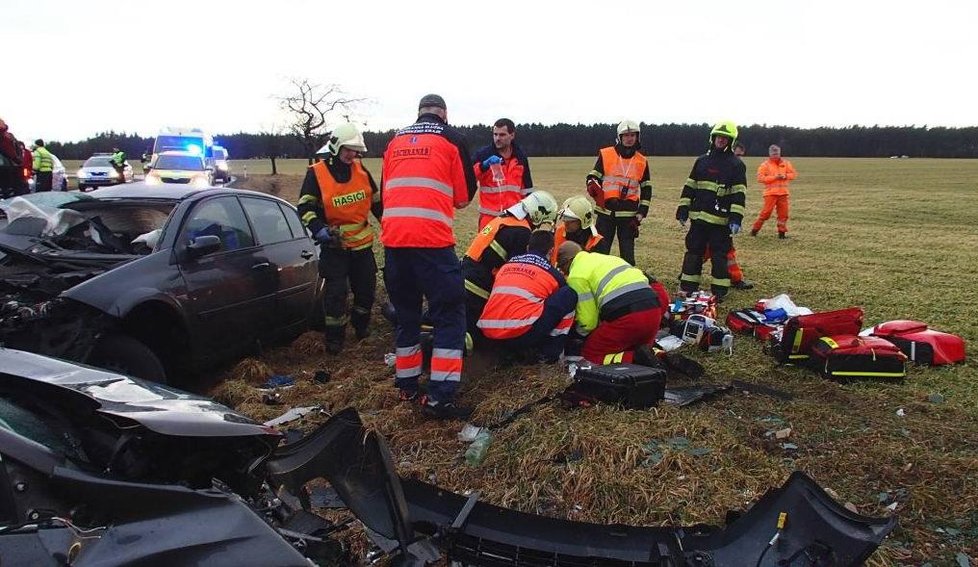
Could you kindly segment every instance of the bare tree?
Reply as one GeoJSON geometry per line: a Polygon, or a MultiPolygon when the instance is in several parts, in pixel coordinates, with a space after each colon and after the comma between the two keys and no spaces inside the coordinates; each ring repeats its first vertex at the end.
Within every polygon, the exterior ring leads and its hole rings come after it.
{"type": "Polygon", "coordinates": [[[341,116],[348,117],[351,108],[365,99],[359,98],[352,98],[346,95],[337,84],[319,85],[306,78],[290,78],[292,93],[285,96],[278,97],[283,110],[289,113],[288,131],[302,143],[309,164],[311,164],[314,152],[324,144],[328,137],[327,120],[332,112],[344,111],[341,116]]]}

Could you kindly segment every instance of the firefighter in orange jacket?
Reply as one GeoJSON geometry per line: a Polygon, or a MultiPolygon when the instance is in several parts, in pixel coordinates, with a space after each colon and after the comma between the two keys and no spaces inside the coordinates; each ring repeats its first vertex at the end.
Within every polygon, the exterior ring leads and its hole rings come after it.
{"type": "Polygon", "coordinates": [[[495,121],[492,131],[494,144],[485,146],[475,153],[473,166],[479,187],[479,230],[483,229],[494,217],[499,217],[509,208],[533,191],[533,183],[528,158],[514,140],[516,131],[514,122],[506,117],[495,121]]]}
{"type": "Polygon", "coordinates": [[[588,193],[595,199],[597,216],[597,230],[603,238],[596,248],[597,252],[609,254],[616,234],[619,240],[620,257],[630,264],[635,265],[634,243],[643,220],[647,217],[653,191],[647,158],[640,152],[640,126],[636,121],[624,120],[617,127],[617,144],[601,149],[592,171],[587,175],[586,182],[588,193]]]}
{"type": "Polygon", "coordinates": [[[371,211],[377,220],[381,218],[382,208],[380,194],[370,174],[357,158],[367,150],[362,135],[353,124],[347,123],[335,127],[327,144],[317,152],[329,156],[309,167],[301,189],[297,208],[303,222],[320,245],[319,272],[326,282],[323,300],[325,316],[324,339],[327,351],[332,354],[339,353],[343,347],[347,322],[351,322],[358,340],[369,335],[370,314],[375,298],[377,268],[372,248],[374,232],[367,219],[371,211]],[[352,314],[347,314],[347,295],[351,288],[353,293],[352,314]]]}
{"type": "Polygon", "coordinates": [[[462,135],[447,124],[447,107],[442,96],[431,94],[420,99],[417,122],[400,130],[390,142],[384,154],[382,181],[383,214],[381,239],[385,247],[385,286],[396,313],[395,387],[399,388],[402,400],[420,402],[424,415],[441,419],[468,417],[472,409],[454,403],[461,377],[466,328],[463,279],[460,262],[455,253],[454,210],[467,207],[477,188],[469,154],[462,135]],[[434,329],[433,347],[427,396],[420,396],[419,384],[423,363],[420,336],[422,305],[426,301],[434,329]]]}
{"type": "Polygon", "coordinates": [[[503,265],[511,258],[525,253],[532,231],[554,221],[557,210],[556,201],[548,191],[535,191],[505,211],[504,215],[493,219],[475,237],[462,260],[462,268],[466,293],[466,307],[467,327],[474,340],[480,339],[481,334],[476,324],[489,298],[496,274],[503,265]]]}
{"type": "Polygon", "coordinates": [[[773,211],[777,209],[777,225],[778,237],[782,239],[786,238],[789,209],[789,199],[788,182],[795,179],[797,175],[796,171],[791,163],[781,157],[781,148],[777,145],[770,145],[769,150],[769,158],[759,166],[757,173],[757,180],[766,186],[763,195],[764,205],[752,227],[751,235],[756,236],[761,229],[765,221],[769,219],[773,211]]]}
{"type": "Polygon", "coordinates": [[[587,197],[581,196],[575,196],[565,200],[558,214],[559,223],[556,228],[554,236],[555,240],[553,250],[550,257],[550,264],[556,265],[557,250],[564,241],[573,241],[580,245],[584,251],[594,251],[601,241],[602,237],[595,228],[595,214],[593,205],[587,197]]]}
{"type": "Polygon", "coordinates": [[[545,230],[535,230],[530,237],[526,253],[512,258],[499,269],[489,299],[477,324],[486,338],[496,341],[508,352],[520,358],[534,362],[552,363],[557,361],[574,320],[577,293],[567,285],[565,278],[547,259],[553,249],[554,234],[545,230]]]}

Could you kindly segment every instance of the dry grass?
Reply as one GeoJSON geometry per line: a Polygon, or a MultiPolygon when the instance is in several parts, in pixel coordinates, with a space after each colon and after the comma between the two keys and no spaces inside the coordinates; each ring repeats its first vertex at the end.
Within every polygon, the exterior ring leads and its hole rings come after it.
{"type": "MultiPolygon", "coordinates": [[[[796,395],[791,403],[736,392],[686,409],[666,407],[644,412],[597,408],[569,411],[554,405],[542,405],[495,434],[485,463],[472,469],[460,459],[466,445],[457,440],[459,423],[430,423],[396,400],[382,354],[393,349],[392,329],[378,317],[375,334],[340,357],[325,355],[316,333],[308,333],[291,345],[237,365],[218,388],[222,398],[260,420],[272,417],[292,405],[322,404],[337,409],[353,404],[387,438],[401,474],[435,482],[455,492],[478,488],[490,503],[570,519],[647,525],[721,523],[726,509],[743,507],[796,470],[803,470],[864,514],[882,517],[893,500],[900,526],[874,556],[871,565],[918,565],[924,562],[951,563],[959,552],[978,557],[978,371],[972,361],[950,368],[913,368],[905,383],[836,384],[799,369],[776,367],[751,338],[738,341],[733,358],[692,353],[707,366],[714,381],[738,378],[779,388],[796,395]],[[283,406],[265,406],[252,390],[264,372],[295,375],[299,385],[283,393],[283,406]],[[312,374],[323,367],[333,372],[326,385],[312,383],[312,374]],[[774,440],[769,433],[791,427],[789,439],[774,440]],[[942,404],[927,401],[932,392],[944,395],[942,404]],[[783,449],[781,442],[793,443],[798,449],[783,449]]],[[[780,292],[789,292],[798,303],[822,310],[861,305],[869,323],[909,317],[964,336],[970,345],[978,344],[978,254],[977,207],[973,182],[978,163],[966,160],[793,159],[801,177],[793,186],[789,240],[775,240],[773,218],[758,238],[738,237],[735,246],[748,278],[759,283],[753,292],[736,292],[724,307],[737,308],[780,292]]],[[[554,367],[495,368],[493,360],[478,356],[467,360],[462,397],[477,406],[475,419],[488,422],[565,384],[566,376],[554,367]]],[[[671,219],[692,158],[653,158],[652,163],[656,194],[651,215],[638,242],[638,260],[669,282],[678,273],[683,250],[682,235],[671,219]]],[[[592,158],[531,159],[536,186],[553,191],[559,200],[581,190],[592,158]]],[[[273,179],[254,174],[238,185],[271,191],[295,202],[303,164],[286,174],[273,179]]],[[[459,241],[466,244],[476,229],[472,206],[457,221],[459,241]]],[[[748,221],[752,221],[760,205],[760,189],[751,181],[748,221]]],[[[379,161],[367,159],[367,166],[379,177],[379,161]]],[[[761,159],[747,158],[750,176],[761,159]]]]}

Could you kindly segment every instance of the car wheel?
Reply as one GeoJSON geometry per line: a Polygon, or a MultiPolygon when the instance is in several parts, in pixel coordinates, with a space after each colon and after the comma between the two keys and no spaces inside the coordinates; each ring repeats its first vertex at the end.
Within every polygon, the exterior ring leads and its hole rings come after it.
{"type": "Polygon", "coordinates": [[[140,341],[125,335],[110,335],[101,339],[96,345],[89,358],[88,363],[103,368],[139,378],[163,384],[167,383],[166,373],[163,364],[152,350],[140,341]]]}
{"type": "Polygon", "coordinates": [[[67,178],[62,178],[61,187],[61,191],[67,191],[68,189],[68,185],[67,178]]]}

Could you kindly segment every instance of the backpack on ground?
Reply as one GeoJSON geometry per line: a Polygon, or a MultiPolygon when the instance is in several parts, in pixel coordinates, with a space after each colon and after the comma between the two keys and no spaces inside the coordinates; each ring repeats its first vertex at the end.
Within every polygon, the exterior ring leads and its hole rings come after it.
{"type": "Polygon", "coordinates": [[[858,379],[897,380],[905,379],[907,357],[897,346],[885,339],[872,336],[836,335],[822,337],[815,341],[812,347],[809,365],[819,371],[823,377],[835,380],[846,381],[858,379]]]}
{"type": "Polygon", "coordinates": [[[963,361],[965,357],[965,342],[960,336],[931,329],[924,322],[908,320],[896,320],[883,323],[872,328],[871,336],[884,338],[894,344],[913,362],[933,366],[951,364],[963,361]]]}

